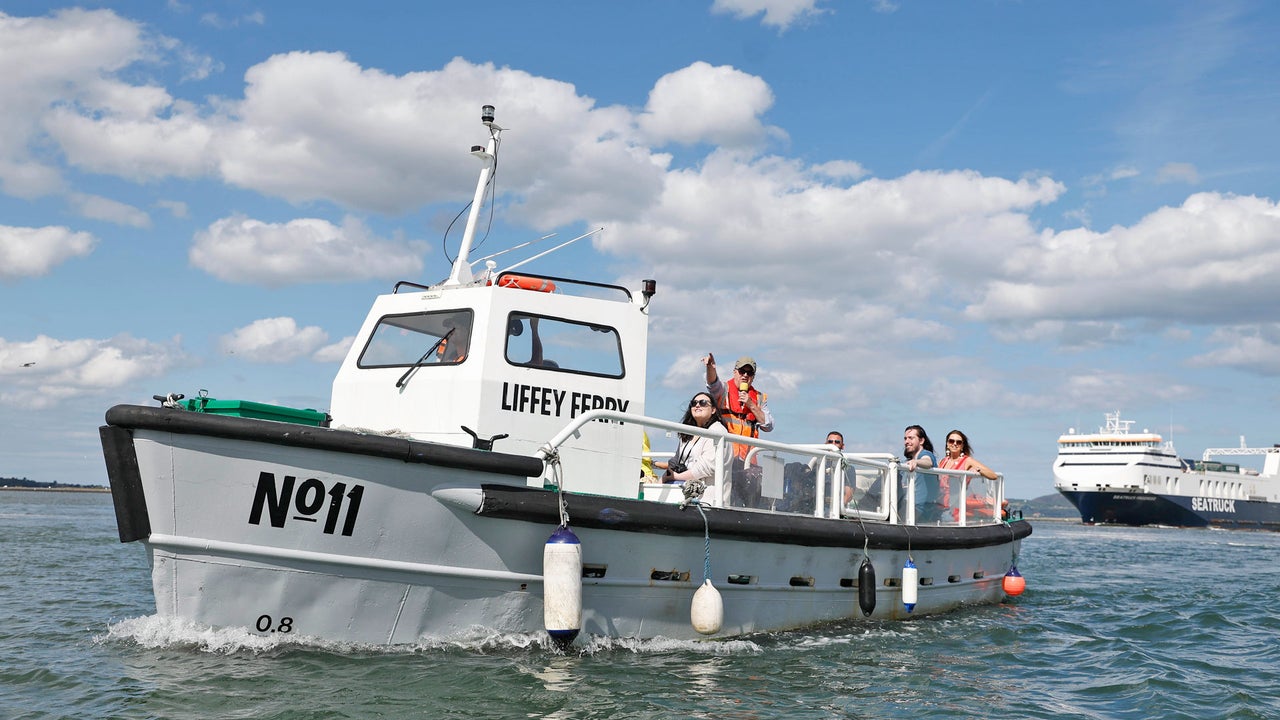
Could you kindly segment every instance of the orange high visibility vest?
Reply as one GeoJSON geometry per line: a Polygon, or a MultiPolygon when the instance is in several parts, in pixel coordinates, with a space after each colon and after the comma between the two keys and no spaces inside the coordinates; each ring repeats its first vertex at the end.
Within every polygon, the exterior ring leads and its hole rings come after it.
{"type": "MultiPolygon", "coordinates": [[[[758,420],[745,406],[739,399],[738,395],[739,391],[731,388],[729,384],[725,382],[725,391],[721,397],[720,412],[725,425],[729,433],[754,438],[759,438],[758,420]]],[[[758,404],[763,405],[767,400],[767,395],[752,387],[748,390],[748,396],[758,404]]],[[[734,444],[734,453],[737,458],[745,458],[751,449],[750,445],[734,444]]]]}

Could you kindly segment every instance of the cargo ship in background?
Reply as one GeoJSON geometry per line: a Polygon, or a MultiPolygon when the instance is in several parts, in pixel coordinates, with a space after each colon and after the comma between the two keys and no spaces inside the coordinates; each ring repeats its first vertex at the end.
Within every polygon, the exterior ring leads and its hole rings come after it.
{"type": "Polygon", "coordinates": [[[1122,419],[1119,411],[1106,414],[1106,425],[1096,433],[1078,434],[1073,428],[1058,438],[1058,453],[1053,470],[1055,488],[1078,509],[1083,523],[1137,526],[1213,527],[1280,530],[1280,446],[1248,448],[1242,436],[1240,447],[1206,449],[1199,460],[1179,457],[1172,443],[1149,431],[1131,432],[1132,421],[1122,419]],[[1262,472],[1222,458],[1265,455],[1262,472]]]}

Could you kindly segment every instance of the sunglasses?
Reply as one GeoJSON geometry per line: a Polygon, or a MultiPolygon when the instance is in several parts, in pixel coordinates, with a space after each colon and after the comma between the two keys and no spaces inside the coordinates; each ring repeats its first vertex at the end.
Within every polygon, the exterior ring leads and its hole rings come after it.
{"type": "Polygon", "coordinates": [[[690,402],[690,408],[697,407],[708,407],[712,406],[712,402],[708,400],[704,399],[698,399],[690,402]]]}
{"type": "Polygon", "coordinates": [[[945,442],[949,445],[962,445],[964,440],[956,438],[948,438],[945,442]]]}
{"type": "Polygon", "coordinates": [[[754,368],[750,366],[745,366],[737,369],[736,371],[744,376],[754,376],[755,372],[754,368]]]}
{"type": "Polygon", "coordinates": [[[843,446],[844,442],[838,439],[828,438],[826,442],[829,444],[843,446]]]}

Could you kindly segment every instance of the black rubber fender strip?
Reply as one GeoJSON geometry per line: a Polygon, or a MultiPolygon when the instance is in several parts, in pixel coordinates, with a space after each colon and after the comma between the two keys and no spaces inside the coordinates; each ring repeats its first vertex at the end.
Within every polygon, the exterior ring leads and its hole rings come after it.
{"type": "MultiPolygon", "coordinates": [[[[988,547],[1027,537],[1032,533],[1031,524],[1021,520],[1006,524],[963,527],[945,526],[904,526],[875,521],[819,518],[810,516],[705,507],[710,534],[715,538],[818,547],[846,547],[861,550],[865,541],[873,549],[919,550],[988,547]]],[[[704,535],[703,519],[696,508],[681,509],[678,505],[591,495],[565,494],[572,526],[671,535],[704,535]]],[[[476,515],[555,525],[560,521],[556,491],[486,483],[483,487],[483,499],[476,515]]]]}
{"type": "Polygon", "coordinates": [[[122,427],[100,426],[99,431],[116,515],[118,534],[122,543],[146,539],[151,535],[151,526],[131,431],[122,427]]]}
{"type": "Polygon", "coordinates": [[[424,441],[418,441],[353,431],[166,408],[131,405],[116,405],[106,412],[108,426],[207,436],[397,459],[409,463],[419,463],[527,478],[541,476],[544,462],[538,458],[424,441]]]}

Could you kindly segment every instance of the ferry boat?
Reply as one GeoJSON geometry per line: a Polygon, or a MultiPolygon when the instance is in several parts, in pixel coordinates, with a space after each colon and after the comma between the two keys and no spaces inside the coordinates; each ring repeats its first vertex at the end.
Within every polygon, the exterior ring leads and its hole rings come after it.
{"type": "Polygon", "coordinates": [[[502,130],[486,105],[487,145],[471,147],[482,166],[459,251],[448,278],[432,286],[403,281],[376,298],[332,384],[331,407],[322,412],[244,401],[165,394],[158,406],[120,405],[110,408],[100,432],[121,542],[140,542],[150,561],[157,614],[212,627],[237,627],[261,634],[293,633],[340,641],[393,644],[501,633],[532,633],[566,647],[578,637],[715,638],[798,628],[841,619],[901,619],[1003,600],[1026,587],[1014,564],[1030,524],[1000,517],[1004,481],[950,470],[955,511],[939,521],[918,522],[913,508],[918,479],[892,454],[841,453],[836,447],[735,437],[645,415],[647,319],[658,285],[649,279],[638,289],[497,267],[494,259],[468,260],[479,215],[497,165],[502,130]],[[721,459],[710,482],[678,485],[644,481],[647,439],[674,442],[679,431],[712,437],[721,459]],[[730,507],[728,462],[735,443],[751,447],[749,461],[759,468],[764,507],[730,507]],[[798,491],[784,481],[810,462],[829,480],[798,491]],[[842,507],[843,487],[854,482],[865,491],[857,504],[842,507]]]}
{"type": "Polygon", "coordinates": [[[1241,447],[1205,449],[1200,460],[1179,457],[1172,444],[1154,432],[1131,432],[1132,420],[1122,420],[1119,412],[1105,414],[1106,424],[1096,433],[1078,434],[1072,429],[1058,438],[1058,454],[1054,464],[1054,487],[1078,509],[1084,524],[1146,525],[1241,528],[1280,530],[1280,447],[1248,448],[1241,437],[1241,447]],[[1265,455],[1262,472],[1220,458],[1265,455]]]}

